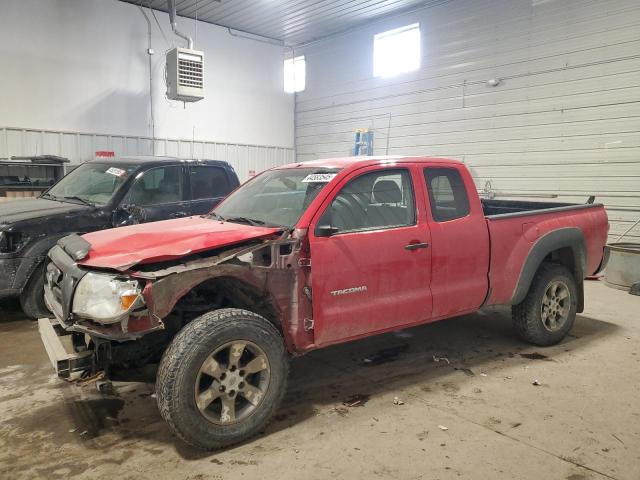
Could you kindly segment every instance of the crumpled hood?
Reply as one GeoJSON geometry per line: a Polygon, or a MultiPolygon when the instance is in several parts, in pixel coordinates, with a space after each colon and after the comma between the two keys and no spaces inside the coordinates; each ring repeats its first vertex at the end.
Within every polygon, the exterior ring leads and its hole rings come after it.
{"type": "Polygon", "coordinates": [[[72,214],[85,210],[90,210],[91,207],[76,204],[68,202],[63,202],[40,198],[35,199],[15,200],[0,203],[0,225],[10,225],[20,221],[37,219],[38,218],[72,214]]]}
{"type": "Polygon", "coordinates": [[[203,217],[188,217],[186,218],[162,221],[117,228],[85,234],[83,238],[91,244],[88,256],[79,263],[85,266],[114,269],[124,271],[137,264],[145,264],[176,259],[195,253],[266,237],[281,231],[281,228],[262,227],[221,221],[203,217]]]}

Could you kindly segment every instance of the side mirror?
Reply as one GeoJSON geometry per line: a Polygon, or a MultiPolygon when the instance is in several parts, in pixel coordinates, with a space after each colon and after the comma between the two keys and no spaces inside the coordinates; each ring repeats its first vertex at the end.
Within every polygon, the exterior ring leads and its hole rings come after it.
{"type": "Polygon", "coordinates": [[[335,234],[339,231],[339,229],[330,225],[323,224],[323,225],[317,225],[314,232],[316,237],[329,237],[335,234]]]}
{"type": "Polygon", "coordinates": [[[128,204],[123,204],[116,208],[113,214],[113,226],[116,227],[144,223],[145,219],[145,213],[141,208],[128,204]]]}

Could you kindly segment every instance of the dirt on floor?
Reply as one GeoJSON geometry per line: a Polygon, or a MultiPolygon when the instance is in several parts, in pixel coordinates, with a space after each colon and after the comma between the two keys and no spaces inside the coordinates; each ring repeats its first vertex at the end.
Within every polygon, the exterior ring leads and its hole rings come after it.
{"type": "Polygon", "coordinates": [[[153,394],[153,369],[128,373],[130,382],[117,382],[114,396],[101,396],[94,385],[76,386],[55,378],[40,341],[35,322],[22,319],[17,302],[0,302],[0,478],[7,479],[233,479],[248,478],[279,479],[374,478],[407,479],[640,479],[640,298],[589,281],[586,286],[586,311],[578,317],[573,331],[561,344],[547,348],[531,347],[514,338],[507,309],[495,309],[326,349],[293,360],[288,395],[271,425],[257,438],[224,451],[208,454],[187,447],[173,437],[160,417],[153,394]]]}

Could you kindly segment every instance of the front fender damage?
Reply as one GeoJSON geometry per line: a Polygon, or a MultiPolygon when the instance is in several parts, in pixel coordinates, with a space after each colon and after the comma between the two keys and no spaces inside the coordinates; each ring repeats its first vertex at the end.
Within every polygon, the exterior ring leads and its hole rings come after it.
{"type": "Polygon", "coordinates": [[[311,316],[310,298],[304,297],[306,301],[301,314],[298,298],[307,280],[300,281],[300,274],[308,275],[299,261],[306,234],[305,229],[282,233],[276,237],[234,246],[208,255],[200,254],[194,258],[154,265],[142,265],[127,274],[138,279],[144,284],[142,293],[145,307],[132,315],[119,326],[120,333],[116,334],[113,326],[108,327],[111,331],[91,332],[105,338],[121,341],[134,340],[151,332],[168,328],[167,317],[175,313],[181,302],[196,289],[203,285],[224,285],[226,289],[234,292],[206,292],[212,296],[229,294],[235,299],[236,305],[262,314],[280,328],[291,352],[297,350],[295,343],[311,343],[310,333],[299,327],[296,319],[303,315],[311,316]]]}

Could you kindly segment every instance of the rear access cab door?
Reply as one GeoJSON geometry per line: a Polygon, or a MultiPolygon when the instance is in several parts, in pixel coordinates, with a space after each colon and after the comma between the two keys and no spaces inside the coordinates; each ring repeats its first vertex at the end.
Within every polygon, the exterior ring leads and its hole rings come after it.
{"type": "Polygon", "coordinates": [[[489,234],[481,203],[471,176],[463,164],[429,162],[420,166],[420,174],[426,189],[427,216],[432,239],[431,290],[433,297],[432,320],[440,319],[475,310],[481,306],[487,296],[489,285],[488,274],[490,250],[489,234]]]}

